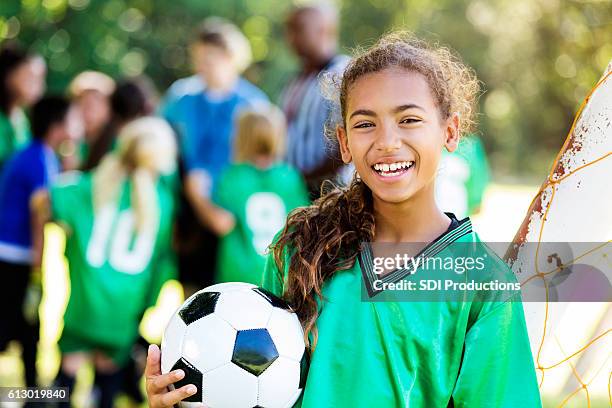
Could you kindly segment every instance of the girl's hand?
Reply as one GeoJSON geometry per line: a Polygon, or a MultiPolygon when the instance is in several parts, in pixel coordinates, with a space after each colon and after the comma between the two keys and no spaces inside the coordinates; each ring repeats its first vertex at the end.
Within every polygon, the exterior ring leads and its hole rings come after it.
{"type": "Polygon", "coordinates": [[[148,351],[147,360],[145,369],[146,385],[146,391],[150,408],[163,408],[172,407],[182,400],[196,393],[197,389],[195,385],[189,384],[173,391],[168,391],[168,386],[182,379],[185,374],[183,370],[176,370],[166,374],[161,374],[161,353],[159,349],[156,345],[150,345],[148,351]]]}

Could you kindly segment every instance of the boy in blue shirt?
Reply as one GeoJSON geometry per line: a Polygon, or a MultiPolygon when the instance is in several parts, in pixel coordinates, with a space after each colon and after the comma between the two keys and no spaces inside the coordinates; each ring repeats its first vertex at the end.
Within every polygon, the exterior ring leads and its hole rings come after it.
{"type": "Polygon", "coordinates": [[[14,154],[5,165],[0,182],[0,262],[0,274],[4,282],[0,287],[0,296],[3,300],[5,309],[0,324],[0,350],[4,350],[11,340],[17,340],[22,344],[26,383],[28,387],[36,386],[36,350],[39,334],[37,303],[29,310],[23,308],[29,281],[35,283],[40,295],[40,270],[41,254],[33,251],[33,241],[43,238],[32,234],[33,228],[31,220],[31,199],[37,190],[48,186],[61,169],[56,152],[62,142],[70,138],[73,132],[79,132],[79,119],[75,110],[71,109],[68,101],[60,97],[47,97],[35,104],[32,110],[31,117],[33,139],[24,149],[14,154]]]}
{"type": "Polygon", "coordinates": [[[267,101],[266,95],[256,87],[240,77],[240,73],[248,66],[250,52],[248,41],[235,25],[218,18],[205,19],[191,47],[193,63],[200,81],[191,80],[170,90],[165,105],[160,111],[178,133],[184,197],[182,197],[177,220],[177,252],[179,256],[179,274],[187,295],[195,290],[212,284],[215,266],[218,240],[215,235],[221,232],[215,229],[218,224],[233,225],[233,217],[229,212],[223,211],[215,222],[197,215],[209,213],[210,195],[220,175],[230,165],[231,147],[235,131],[235,119],[241,111],[267,101]]]}

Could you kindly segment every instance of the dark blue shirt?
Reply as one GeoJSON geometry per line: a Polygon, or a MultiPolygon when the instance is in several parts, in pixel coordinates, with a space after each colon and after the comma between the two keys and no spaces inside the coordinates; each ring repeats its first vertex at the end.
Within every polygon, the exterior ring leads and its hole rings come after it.
{"type": "Polygon", "coordinates": [[[31,253],[32,237],[30,215],[30,200],[33,193],[40,188],[47,187],[53,179],[59,172],[59,162],[56,155],[50,147],[38,140],[34,140],[28,146],[14,154],[4,167],[0,181],[0,260],[13,263],[28,264],[32,262],[31,253]]]}

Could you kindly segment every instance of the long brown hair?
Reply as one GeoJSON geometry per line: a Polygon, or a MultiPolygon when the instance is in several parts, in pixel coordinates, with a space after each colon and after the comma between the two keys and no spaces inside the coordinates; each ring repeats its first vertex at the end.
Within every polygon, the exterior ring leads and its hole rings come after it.
{"type": "MultiPolygon", "coordinates": [[[[285,227],[272,249],[275,262],[279,271],[279,278],[283,284],[283,296],[295,310],[304,328],[306,341],[310,346],[309,335],[313,337],[311,348],[317,345],[316,320],[319,314],[319,302],[322,298],[322,286],[338,271],[352,268],[360,249],[360,243],[374,240],[375,227],[371,190],[356,176],[347,188],[335,188],[306,208],[300,209],[290,214],[285,227]],[[288,266],[288,277],[283,273],[288,266]],[[289,265],[285,264],[288,257],[289,265]]],[[[481,87],[472,70],[448,49],[440,46],[432,46],[408,33],[401,32],[386,35],[371,48],[361,53],[349,63],[339,80],[333,80],[340,110],[341,122],[337,126],[345,126],[347,97],[357,80],[367,74],[381,71],[394,66],[422,74],[426,78],[442,119],[448,119],[455,111],[460,116],[460,133],[466,133],[473,125],[476,100],[481,87]]],[[[330,129],[335,130],[335,126],[327,126],[329,137],[330,129]]]]}

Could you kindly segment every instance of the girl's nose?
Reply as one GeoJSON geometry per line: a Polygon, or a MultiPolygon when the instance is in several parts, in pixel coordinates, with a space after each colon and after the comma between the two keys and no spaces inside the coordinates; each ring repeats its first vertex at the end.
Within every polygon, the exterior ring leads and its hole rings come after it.
{"type": "Polygon", "coordinates": [[[399,149],[401,146],[401,141],[400,134],[397,130],[390,126],[384,126],[384,125],[379,128],[380,129],[379,134],[376,141],[376,147],[378,150],[387,152],[399,149]]]}

